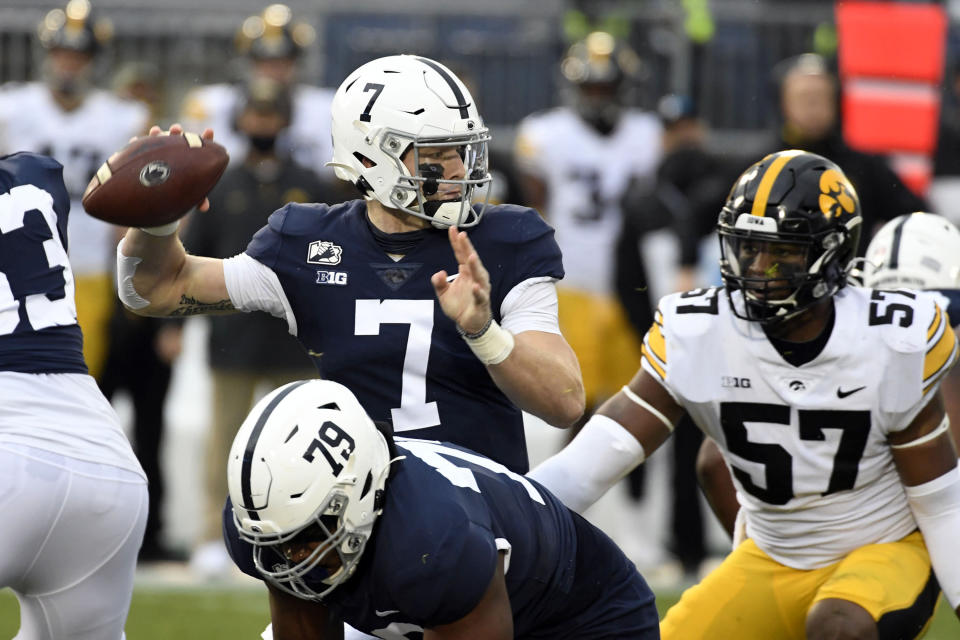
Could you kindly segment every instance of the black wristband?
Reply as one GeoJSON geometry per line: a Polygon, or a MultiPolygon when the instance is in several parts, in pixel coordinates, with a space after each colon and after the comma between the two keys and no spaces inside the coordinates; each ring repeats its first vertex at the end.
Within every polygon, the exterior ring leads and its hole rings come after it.
{"type": "Polygon", "coordinates": [[[461,328],[459,324],[455,325],[458,332],[463,338],[470,340],[482,337],[490,328],[493,322],[492,313],[491,316],[480,330],[474,333],[468,333],[461,328]]]}

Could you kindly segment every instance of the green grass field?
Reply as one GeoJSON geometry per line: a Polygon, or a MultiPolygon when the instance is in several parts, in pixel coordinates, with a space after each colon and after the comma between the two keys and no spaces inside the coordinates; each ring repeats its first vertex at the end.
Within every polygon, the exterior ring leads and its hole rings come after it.
{"type": "MultiPolygon", "coordinates": [[[[239,589],[148,587],[138,587],[135,592],[126,630],[128,640],[165,640],[178,639],[229,640],[257,640],[269,617],[265,591],[247,588],[239,589]]],[[[955,640],[960,637],[960,622],[942,601],[926,640],[955,640]]],[[[19,625],[18,605],[12,592],[3,589],[0,593],[0,639],[6,640],[13,637],[19,625]]],[[[662,613],[675,602],[679,594],[661,594],[657,605],[662,613]]]]}

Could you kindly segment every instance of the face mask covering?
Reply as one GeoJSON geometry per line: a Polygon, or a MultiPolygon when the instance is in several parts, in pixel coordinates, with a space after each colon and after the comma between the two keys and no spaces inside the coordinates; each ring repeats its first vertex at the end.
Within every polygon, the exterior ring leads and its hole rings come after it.
{"type": "Polygon", "coordinates": [[[276,141],[276,136],[254,136],[249,137],[251,147],[257,151],[263,153],[273,151],[276,141]]]}

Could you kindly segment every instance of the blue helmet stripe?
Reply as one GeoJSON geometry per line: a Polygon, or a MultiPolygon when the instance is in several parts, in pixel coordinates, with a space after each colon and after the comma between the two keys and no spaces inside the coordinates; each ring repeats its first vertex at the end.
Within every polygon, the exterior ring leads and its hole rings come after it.
{"type": "Polygon", "coordinates": [[[417,59],[436,71],[445,81],[452,90],[457,101],[460,115],[463,120],[469,118],[468,108],[470,105],[465,101],[465,97],[457,82],[444,68],[433,61],[426,58],[418,57],[417,59]]]}
{"type": "Polygon", "coordinates": [[[310,380],[305,380],[286,385],[270,402],[258,419],[248,438],[243,457],[241,472],[241,489],[242,507],[248,511],[250,519],[259,521],[259,516],[254,509],[251,486],[251,474],[255,448],[266,422],[276,407],[284,398],[301,385],[306,384],[310,380]]]}

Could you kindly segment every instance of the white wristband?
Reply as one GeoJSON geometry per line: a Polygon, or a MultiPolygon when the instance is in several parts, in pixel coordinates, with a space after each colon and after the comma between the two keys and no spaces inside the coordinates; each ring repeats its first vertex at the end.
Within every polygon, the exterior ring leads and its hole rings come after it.
{"type": "Polygon", "coordinates": [[[479,337],[471,338],[465,335],[463,337],[468,346],[482,363],[486,365],[498,364],[504,361],[510,354],[514,348],[515,342],[513,335],[508,331],[502,328],[495,320],[491,320],[488,326],[479,337]]]}
{"type": "Polygon", "coordinates": [[[175,221],[162,225],[150,227],[139,227],[140,230],[151,235],[159,237],[168,236],[176,233],[179,225],[179,220],[175,220],[175,221]]]}

